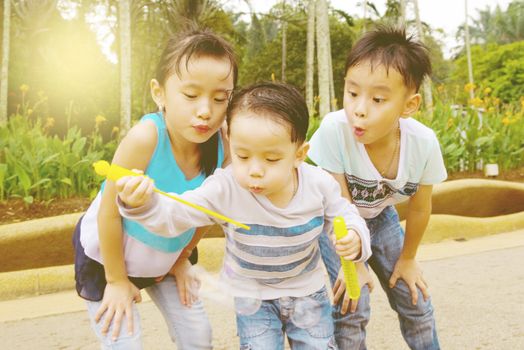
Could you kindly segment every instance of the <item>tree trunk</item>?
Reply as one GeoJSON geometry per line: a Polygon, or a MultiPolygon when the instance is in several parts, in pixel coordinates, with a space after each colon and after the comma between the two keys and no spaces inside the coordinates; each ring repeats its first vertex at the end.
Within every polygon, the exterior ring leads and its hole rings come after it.
{"type": "Polygon", "coordinates": [[[474,81],[473,76],[473,72],[471,56],[470,45],[469,29],[468,18],[468,7],[467,0],[464,0],[465,8],[465,41],[467,58],[468,70],[469,83],[471,84],[470,95],[470,99],[474,99],[474,91],[473,87],[474,81]]]}
{"type": "Polygon", "coordinates": [[[10,18],[11,14],[10,3],[11,0],[4,0],[3,28],[2,51],[2,57],[0,95],[0,126],[7,124],[8,112],[8,92],[7,94],[8,86],[8,72],[9,62],[10,40],[10,18]]]}
{"type": "Polygon", "coordinates": [[[405,26],[406,24],[406,4],[407,0],[400,0],[399,4],[400,6],[400,15],[399,15],[397,24],[400,26],[405,26]]]}
{"type": "MultiPolygon", "coordinates": [[[[423,90],[425,107],[430,111],[432,111],[433,105],[432,93],[431,82],[430,77],[426,76],[423,81],[423,90]]],[[[424,43],[424,35],[420,18],[418,3],[418,0],[411,0],[413,1],[416,19],[417,29],[419,40],[424,43]]]]}
{"type": "MultiPolygon", "coordinates": [[[[282,52],[281,73],[281,78],[282,82],[286,82],[286,67],[287,45],[287,23],[285,19],[286,18],[282,18],[281,22],[282,24],[282,52]]],[[[283,2],[283,15],[284,17],[286,3],[285,0],[283,2]]]]}
{"type": "Polygon", "coordinates": [[[120,134],[121,136],[125,135],[130,128],[131,124],[131,25],[130,21],[131,13],[131,0],[119,0],[119,22],[120,44],[120,92],[121,96],[120,107],[120,113],[121,117],[120,124],[120,134]]]}
{"type": "Polygon", "coordinates": [[[315,42],[315,30],[316,0],[308,0],[308,11],[307,34],[306,62],[306,85],[305,89],[306,95],[306,100],[308,108],[310,115],[316,114],[315,113],[313,100],[314,96],[314,64],[315,42]]]}
{"type": "Polygon", "coordinates": [[[330,66],[329,59],[329,45],[326,38],[329,38],[329,33],[328,12],[326,0],[317,0],[316,12],[317,32],[317,50],[318,72],[319,100],[319,114],[322,119],[326,114],[330,112],[330,84],[329,79],[330,75],[329,70],[330,66]]]}

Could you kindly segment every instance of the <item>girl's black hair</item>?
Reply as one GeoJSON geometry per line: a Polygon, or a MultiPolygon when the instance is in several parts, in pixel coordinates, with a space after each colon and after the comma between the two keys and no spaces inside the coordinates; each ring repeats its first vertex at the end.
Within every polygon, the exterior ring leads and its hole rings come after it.
{"type": "MultiPolygon", "coordinates": [[[[180,74],[180,70],[181,64],[184,64],[187,70],[189,62],[192,57],[201,57],[203,56],[227,59],[231,65],[231,70],[230,74],[233,74],[233,82],[235,87],[238,79],[238,66],[236,56],[232,46],[225,40],[219,36],[208,30],[189,30],[169,39],[165,48],[161,55],[159,63],[156,70],[156,78],[160,85],[164,86],[166,81],[173,73],[180,74]]],[[[211,175],[214,171],[217,165],[218,157],[218,142],[219,136],[217,131],[210,139],[203,143],[199,144],[200,156],[200,170],[207,176],[211,175]]]]}

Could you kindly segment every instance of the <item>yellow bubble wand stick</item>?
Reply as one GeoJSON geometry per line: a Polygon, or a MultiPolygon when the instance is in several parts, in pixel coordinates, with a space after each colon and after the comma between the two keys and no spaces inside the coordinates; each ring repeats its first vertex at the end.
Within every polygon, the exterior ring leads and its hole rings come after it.
{"type": "MultiPolygon", "coordinates": [[[[350,299],[357,300],[360,296],[360,288],[357,275],[355,263],[340,257],[342,267],[344,274],[344,280],[346,285],[346,289],[349,293],[350,299]]],[[[342,238],[347,235],[347,230],[346,225],[344,220],[342,216],[337,216],[334,220],[334,232],[337,240],[342,238]]]]}
{"type": "MultiPolygon", "coordinates": [[[[132,171],[123,167],[113,164],[110,165],[107,161],[98,161],[93,164],[94,169],[97,174],[105,177],[110,180],[115,181],[119,179],[124,176],[143,176],[143,175],[132,171]]],[[[205,213],[206,214],[227,222],[250,231],[250,227],[244,224],[238,222],[230,218],[193,203],[187,201],[183,199],[155,188],[154,187],[154,191],[160,194],[168,197],[188,206],[205,213]]]]}

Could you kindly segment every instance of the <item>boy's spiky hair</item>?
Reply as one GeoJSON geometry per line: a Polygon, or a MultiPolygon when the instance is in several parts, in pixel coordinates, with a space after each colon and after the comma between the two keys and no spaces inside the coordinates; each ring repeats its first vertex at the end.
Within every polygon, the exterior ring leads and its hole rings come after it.
{"type": "Polygon", "coordinates": [[[346,60],[345,72],[347,73],[348,69],[365,61],[369,61],[372,67],[380,65],[384,65],[387,71],[392,68],[398,71],[403,78],[407,87],[414,88],[417,92],[425,76],[431,75],[431,64],[427,47],[419,41],[415,40],[412,35],[407,36],[405,28],[380,25],[375,29],[364,34],[351,49],[346,60]]]}

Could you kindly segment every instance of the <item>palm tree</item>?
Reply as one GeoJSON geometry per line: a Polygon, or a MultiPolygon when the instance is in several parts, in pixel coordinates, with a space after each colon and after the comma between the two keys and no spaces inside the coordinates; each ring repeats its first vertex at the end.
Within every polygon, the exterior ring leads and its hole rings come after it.
{"type": "Polygon", "coordinates": [[[305,88],[306,94],[306,100],[310,114],[314,114],[313,108],[314,108],[313,102],[314,90],[313,86],[314,82],[314,64],[315,42],[315,27],[316,5],[316,0],[308,0],[307,27],[307,36],[306,59],[306,84],[305,88]]]}
{"type": "Polygon", "coordinates": [[[472,63],[471,59],[470,40],[469,34],[468,15],[468,7],[467,0],[464,0],[465,10],[465,41],[467,58],[468,68],[468,72],[469,82],[472,88],[470,90],[470,98],[473,99],[474,97],[474,91],[473,87],[474,85],[472,63]]]}
{"type": "Polygon", "coordinates": [[[7,100],[8,78],[9,55],[10,47],[10,18],[11,14],[10,3],[11,0],[4,0],[3,25],[2,55],[1,83],[0,88],[0,126],[7,124],[7,100]]]}
{"type": "Polygon", "coordinates": [[[330,112],[330,102],[332,98],[330,91],[330,59],[329,57],[331,54],[329,50],[330,45],[329,40],[330,36],[329,29],[328,9],[326,0],[317,0],[316,11],[316,27],[318,74],[319,96],[320,100],[319,103],[319,115],[323,117],[330,112]]]}
{"type": "MultiPolygon", "coordinates": [[[[431,85],[431,81],[429,77],[424,77],[423,84],[424,100],[426,108],[431,111],[433,106],[432,91],[431,85]]],[[[418,34],[420,42],[424,42],[424,34],[421,23],[419,11],[418,0],[412,0],[413,2],[415,12],[417,29],[418,34]]]]}

